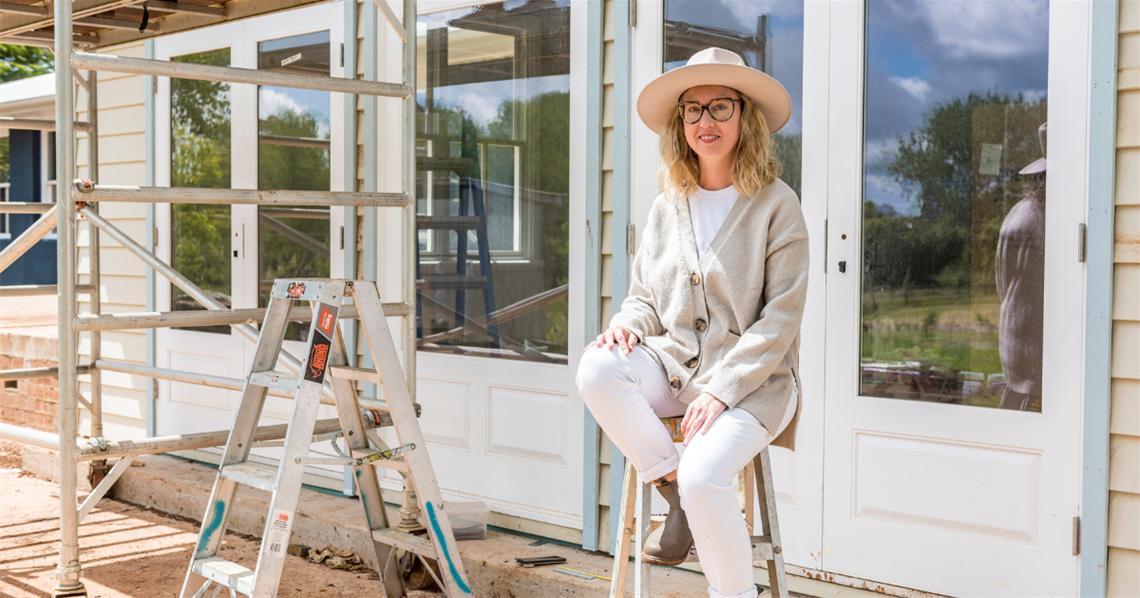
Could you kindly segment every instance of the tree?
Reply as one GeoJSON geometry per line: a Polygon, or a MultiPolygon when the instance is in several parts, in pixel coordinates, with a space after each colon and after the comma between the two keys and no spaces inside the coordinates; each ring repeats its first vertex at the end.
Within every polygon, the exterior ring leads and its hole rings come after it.
{"type": "Polygon", "coordinates": [[[0,83],[4,83],[54,72],[54,54],[46,48],[18,45],[0,44],[0,83]]]}

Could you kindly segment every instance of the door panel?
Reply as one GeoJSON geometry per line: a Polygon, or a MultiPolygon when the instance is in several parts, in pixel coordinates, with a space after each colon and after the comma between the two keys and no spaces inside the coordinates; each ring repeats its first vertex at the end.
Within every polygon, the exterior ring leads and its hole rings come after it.
{"type": "Polygon", "coordinates": [[[837,2],[831,5],[829,191],[823,569],[840,574],[947,595],[1026,596],[1075,594],[1078,559],[1071,554],[1079,484],[1080,361],[1067,348],[1080,346],[1083,270],[1071,250],[1072,223],[1082,220],[1088,5],[1066,3],[1020,2],[993,3],[837,2]],[[1037,128],[1051,119],[1050,158],[1068,155],[1045,174],[1020,171],[1043,154],[1037,128]],[[1074,198],[1069,201],[1046,201],[1045,196],[1074,198]]]}

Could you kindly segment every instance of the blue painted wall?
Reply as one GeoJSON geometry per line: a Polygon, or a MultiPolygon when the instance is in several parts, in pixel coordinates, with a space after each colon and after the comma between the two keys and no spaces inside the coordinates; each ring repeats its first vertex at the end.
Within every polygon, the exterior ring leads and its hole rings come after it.
{"type": "MultiPolygon", "coordinates": [[[[9,191],[9,202],[42,202],[41,135],[39,131],[9,130],[9,181],[11,185],[9,191]]],[[[0,285],[56,284],[56,242],[53,238],[41,241],[0,274],[0,285]]],[[[12,238],[0,240],[0,251],[5,248],[39,218],[39,214],[10,214],[9,219],[9,229],[12,238]]]]}

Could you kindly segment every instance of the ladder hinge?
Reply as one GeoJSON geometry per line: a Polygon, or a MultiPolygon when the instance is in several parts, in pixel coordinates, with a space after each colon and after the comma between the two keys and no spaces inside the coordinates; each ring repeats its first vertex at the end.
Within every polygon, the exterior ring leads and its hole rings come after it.
{"type": "Polygon", "coordinates": [[[1073,519],[1073,538],[1072,553],[1075,557],[1080,554],[1080,544],[1081,520],[1079,516],[1075,516],[1073,519]]]}
{"type": "Polygon", "coordinates": [[[1082,263],[1086,262],[1087,254],[1087,225],[1084,223],[1078,223],[1078,262],[1082,263]]]}
{"type": "Polygon", "coordinates": [[[339,59],[340,67],[345,67],[345,62],[344,58],[345,56],[345,44],[341,41],[339,50],[340,54],[339,59]]]}
{"type": "Polygon", "coordinates": [[[627,237],[626,241],[627,247],[627,255],[635,255],[636,251],[636,226],[632,224],[627,226],[627,237]]]}
{"type": "Polygon", "coordinates": [[[629,0],[630,4],[630,27],[634,29],[637,25],[637,0],[629,0]]]}

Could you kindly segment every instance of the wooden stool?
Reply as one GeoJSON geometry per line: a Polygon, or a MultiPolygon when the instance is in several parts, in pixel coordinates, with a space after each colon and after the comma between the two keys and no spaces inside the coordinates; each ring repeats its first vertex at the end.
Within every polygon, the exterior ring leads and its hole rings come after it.
{"type": "MultiPolygon", "coordinates": [[[[750,533],[754,533],[753,498],[759,496],[761,522],[766,534],[751,536],[753,561],[766,561],[771,593],[775,598],[788,598],[787,583],[778,524],[776,502],[768,448],[766,446],[744,469],[745,520],[750,533]]],[[[635,552],[634,564],[638,574],[634,581],[634,598],[649,598],[650,567],[642,560],[642,550],[650,532],[650,516],[652,484],[641,484],[631,464],[627,459],[619,517],[622,527],[615,552],[610,594],[610,598],[623,598],[629,563],[630,544],[634,542],[635,552]]],[[[683,442],[679,424],[682,418],[662,418],[662,423],[673,433],[673,442],[683,442]]]]}

